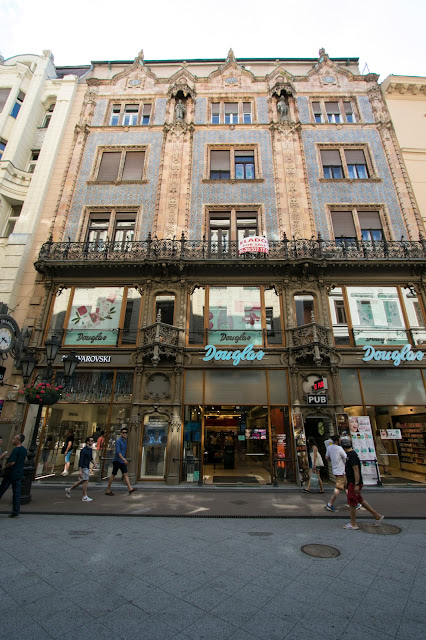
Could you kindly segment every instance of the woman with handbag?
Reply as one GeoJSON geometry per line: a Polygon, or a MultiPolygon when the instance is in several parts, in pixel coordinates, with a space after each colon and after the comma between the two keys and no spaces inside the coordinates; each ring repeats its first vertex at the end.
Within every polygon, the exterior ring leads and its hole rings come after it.
{"type": "Polygon", "coordinates": [[[324,493],[323,485],[320,474],[320,470],[324,465],[322,458],[314,439],[309,437],[308,442],[308,449],[309,471],[309,479],[307,487],[302,490],[305,492],[310,493],[311,486],[311,482],[317,479],[320,489],[320,493],[324,493]]]}

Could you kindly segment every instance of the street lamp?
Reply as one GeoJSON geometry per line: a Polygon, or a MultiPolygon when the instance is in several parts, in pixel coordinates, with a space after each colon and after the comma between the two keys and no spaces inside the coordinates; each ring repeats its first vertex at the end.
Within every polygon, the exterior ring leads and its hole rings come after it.
{"type": "MultiPolygon", "coordinates": [[[[28,504],[31,500],[31,487],[35,472],[36,443],[44,402],[40,400],[30,443],[27,454],[27,458],[22,481],[21,504],[28,504]]],[[[45,342],[47,368],[35,378],[45,382],[52,382],[54,374],[52,365],[59,351],[61,345],[58,336],[55,335],[45,342]]],[[[64,380],[64,387],[68,385],[75,370],[79,362],[79,358],[76,355],[75,351],[71,351],[68,355],[63,358],[64,370],[63,376],[64,380]]],[[[33,373],[37,362],[33,351],[27,350],[26,356],[21,360],[23,381],[27,384],[33,373]]]]}

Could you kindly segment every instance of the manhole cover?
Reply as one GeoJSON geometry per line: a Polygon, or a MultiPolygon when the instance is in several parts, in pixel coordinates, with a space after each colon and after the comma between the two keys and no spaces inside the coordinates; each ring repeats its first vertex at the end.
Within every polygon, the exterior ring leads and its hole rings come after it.
{"type": "Polygon", "coordinates": [[[385,523],[376,526],[372,523],[368,522],[357,521],[360,530],[366,533],[372,534],[387,535],[395,535],[401,533],[402,530],[399,527],[385,523]]]}
{"type": "Polygon", "coordinates": [[[272,532],[248,532],[248,535],[255,537],[265,537],[273,535],[272,532]]]}
{"type": "Polygon", "coordinates": [[[76,537],[80,536],[84,536],[91,535],[95,533],[94,531],[86,530],[78,530],[74,531],[70,531],[67,533],[71,536],[76,536],[76,537]]]}
{"type": "Polygon", "coordinates": [[[301,547],[301,550],[306,554],[314,557],[323,558],[332,558],[340,556],[340,551],[333,547],[325,545],[317,544],[309,544],[301,547]]]}
{"type": "Polygon", "coordinates": [[[239,505],[243,505],[247,504],[247,501],[241,500],[234,500],[236,501],[231,501],[232,504],[239,505]]]}

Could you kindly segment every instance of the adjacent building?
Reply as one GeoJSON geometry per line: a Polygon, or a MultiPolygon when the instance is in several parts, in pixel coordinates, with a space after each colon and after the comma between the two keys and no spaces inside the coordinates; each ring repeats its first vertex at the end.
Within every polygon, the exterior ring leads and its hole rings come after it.
{"type": "MultiPolygon", "coordinates": [[[[303,481],[307,471],[307,438],[315,438],[324,454],[324,440],[338,430],[351,432],[362,457],[366,481],[402,482],[426,481],[424,360],[424,229],[376,74],[360,75],[356,58],[331,59],[322,49],[318,59],[236,59],[231,49],[225,60],[146,61],[142,52],[132,61],[96,61],[81,74],[65,136],[68,154],[64,175],[52,179],[40,223],[50,228],[36,260],[37,321],[33,322],[32,345],[40,354],[47,337],[60,336],[63,354],[74,349],[81,361],[65,399],[46,409],[40,435],[39,473],[58,475],[64,466],[61,448],[67,429],[75,432],[75,468],[85,436],[104,431],[104,445],[99,451],[102,478],[108,476],[115,441],[124,426],[129,430],[129,470],[134,481],[264,484],[303,481]]],[[[24,428],[31,430],[31,412],[24,428]]],[[[61,377],[61,360],[55,363],[61,377]]]]}

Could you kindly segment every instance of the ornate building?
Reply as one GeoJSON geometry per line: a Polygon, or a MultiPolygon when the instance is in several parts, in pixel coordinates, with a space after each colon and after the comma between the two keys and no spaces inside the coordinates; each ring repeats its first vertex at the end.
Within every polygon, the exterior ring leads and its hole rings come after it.
{"type": "Polygon", "coordinates": [[[129,429],[130,473],[134,480],[217,483],[303,482],[307,466],[306,438],[314,437],[324,452],[323,441],[338,429],[352,432],[364,461],[364,476],[372,482],[390,477],[395,481],[424,481],[426,455],[422,444],[426,400],[423,377],[425,240],[423,227],[376,74],[360,75],[356,59],[330,59],[323,49],[318,59],[236,59],[231,49],[226,60],[145,61],[142,51],[133,62],[95,62],[80,80],[67,133],[69,153],[64,178],[49,185],[57,199],[44,209],[43,221],[50,223],[50,238],[43,245],[36,261],[39,314],[32,331],[32,345],[38,354],[47,336],[60,335],[64,352],[75,349],[81,361],[65,400],[46,410],[39,442],[51,434],[54,447],[45,460],[44,472],[58,473],[63,465],[60,449],[67,428],[74,430],[76,444],[92,433],[105,431],[105,447],[99,451],[102,477],[108,476],[115,439],[124,425],[129,429]]]}

